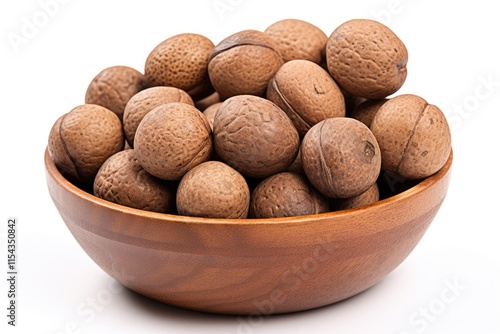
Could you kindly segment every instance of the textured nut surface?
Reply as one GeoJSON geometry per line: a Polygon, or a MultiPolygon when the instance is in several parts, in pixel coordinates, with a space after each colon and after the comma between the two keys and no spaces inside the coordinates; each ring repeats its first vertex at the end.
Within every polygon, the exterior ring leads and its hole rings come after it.
{"type": "Polygon", "coordinates": [[[345,22],[333,31],[327,43],[326,56],[328,70],[337,83],[349,94],[370,99],[381,99],[396,92],[403,84],[407,75],[406,65],[408,58],[408,53],[404,44],[394,32],[384,25],[375,21],[364,19],[356,19],[345,22]]]}
{"type": "Polygon", "coordinates": [[[269,83],[267,91],[267,98],[281,108],[290,118],[301,136],[302,136],[315,124],[327,118],[338,117],[345,117],[345,106],[344,97],[338,86],[327,72],[317,64],[307,60],[292,60],[283,65],[269,83]]]}
{"type": "Polygon", "coordinates": [[[146,79],[144,75],[135,69],[125,66],[113,66],[107,68],[102,71],[92,80],[87,89],[85,99],[85,104],[96,104],[104,107],[116,113],[121,120],[125,107],[131,97],[142,90],[146,87],[146,79]]]}
{"type": "Polygon", "coordinates": [[[333,199],[330,203],[330,211],[336,211],[354,208],[374,203],[378,201],[380,197],[379,190],[377,183],[374,183],[368,190],[357,196],[351,198],[343,199],[333,199]]]}
{"type": "Polygon", "coordinates": [[[226,38],[217,45],[210,56],[208,70],[210,79],[215,89],[223,100],[236,95],[248,95],[264,96],[269,81],[283,64],[283,60],[278,50],[279,49],[275,41],[268,35],[262,32],[254,30],[245,30],[236,33],[226,38]]]}
{"type": "Polygon", "coordinates": [[[432,175],[442,167],[448,158],[451,150],[451,136],[449,127],[443,112],[437,107],[428,103],[423,98],[410,94],[406,94],[395,97],[382,105],[372,122],[371,128],[380,145],[382,156],[382,169],[396,174],[408,179],[419,179],[432,175]]]}
{"type": "Polygon", "coordinates": [[[59,117],[53,125],[50,132],[49,136],[48,145],[48,151],[51,158],[62,174],[73,182],[80,182],[79,178],[78,173],[74,164],[65,147],[65,143],[63,141],[61,137],[60,132],[61,123],[65,116],[65,115],[59,117]]]}
{"type": "Polygon", "coordinates": [[[367,126],[370,127],[373,120],[377,112],[384,103],[388,101],[388,99],[380,99],[378,100],[366,100],[361,103],[357,105],[349,116],[360,121],[367,126]]]}
{"type": "Polygon", "coordinates": [[[247,183],[241,174],[226,164],[218,161],[207,161],[195,167],[186,173],[179,184],[176,201],[179,214],[190,216],[208,217],[215,218],[246,218],[248,213],[250,198],[250,192],[247,183]]]}
{"type": "Polygon", "coordinates": [[[135,136],[134,145],[135,156],[143,168],[152,175],[165,180],[180,180],[187,171],[208,159],[212,151],[212,139],[210,126],[204,115],[193,106],[178,101],[158,106],[147,114],[140,123],[135,136]]]}
{"type": "Polygon", "coordinates": [[[207,119],[210,125],[211,129],[213,129],[213,123],[215,116],[215,115],[219,108],[222,103],[223,102],[217,102],[206,108],[203,112],[203,113],[207,119]]]}
{"type": "Polygon", "coordinates": [[[95,178],[93,189],[96,196],[109,201],[129,207],[150,211],[167,213],[173,211],[175,207],[175,188],[166,182],[150,175],[142,168],[135,157],[133,149],[129,149],[117,153],[106,160],[99,170],[95,178]]]}
{"type": "Polygon", "coordinates": [[[146,89],[133,96],[126,105],[123,116],[123,127],[127,141],[133,147],[134,138],[138,126],[140,122],[147,113],[156,107],[171,102],[182,102],[194,106],[194,103],[191,97],[184,91],[174,87],[159,86],[146,89]]]}
{"type": "Polygon", "coordinates": [[[296,59],[304,59],[319,64],[322,59],[322,53],[327,43],[328,37],[320,28],[308,22],[296,19],[285,19],[276,22],[266,28],[264,32],[271,36],[277,43],[281,54],[285,62],[296,59]]]}
{"type": "Polygon", "coordinates": [[[146,60],[145,67],[145,75],[150,86],[172,86],[184,90],[195,100],[205,97],[213,93],[213,89],[210,83],[207,69],[209,56],[214,46],[211,40],[202,35],[190,33],[183,33],[171,37],[162,42],[151,51],[146,60]]]}
{"type": "Polygon", "coordinates": [[[329,197],[336,198],[348,198],[360,195],[375,183],[380,172],[381,156],[378,144],[370,129],[360,122],[350,118],[331,118],[314,125],[305,136],[301,145],[302,160],[303,168],[309,180],[320,192],[329,197]]]}
{"type": "Polygon", "coordinates": [[[97,105],[89,104],[85,104],[76,107],[56,121],[49,136],[48,150],[54,163],[71,179],[83,183],[91,183],[104,161],[112,155],[123,149],[124,143],[124,139],[121,122],[116,114],[108,109],[97,105]]]}
{"type": "Polygon", "coordinates": [[[249,95],[239,95],[228,99],[220,106],[215,116],[213,133],[215,150],[221,159],[244,175],[257,178],[270,176],[287,168],[294,160],[298,152],[299,138],[297,131],[290,120],[282,110],[273,103],[265,99],[249,95]]]}
{"type": "Polygon", "coordinates": [[[257,218],[267,218],[296,216],[314,214],[328,212],[328,199],[316,190],[310,183],[305,176],[299,174],[287,172],[281,172],[267,178],[257,185],[253,191],[251,196],[250,207],[251,216],[257,218]]]}

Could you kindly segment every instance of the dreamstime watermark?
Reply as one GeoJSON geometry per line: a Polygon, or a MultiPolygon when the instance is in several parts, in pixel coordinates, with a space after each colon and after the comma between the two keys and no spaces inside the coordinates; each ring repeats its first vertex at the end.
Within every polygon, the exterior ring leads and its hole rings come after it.
{"type": "Polygon", "coordinates": [[[213,0],[212,5],[213,8],[217,14],[220,20],[224,20],[226,16],[227,13],[233,12],[236,8],[240,6],[243,1],[244,0],[213,0]]]}
{"type": "Polygon", "coordinates": [[[249,334],[254,333],[256,329],[262,326],[265,318],[269,318],[275,312],[276,307],[284,303],[288,299],[287,291],[296,291],[305,282],[309,279],[311,274],[316,271],[321,263],[327,261],[329,257],[334,251],[332,245],[326,237],[318,240],[320,243],[309,256],[305,257],[300,263],[294,265],[283,272],[281,276],[280,284],[263,299],[254,301],[253,304],[257,310],[244,317],[239,315],[237,319],[238,323],[236,334],[249,334]]]}
{"type": "Polygon", "coordinates": [[[489,99],[499,92],[500,82],[491,73],[485,76],[483,75],[478,76],[476,87],[474,89],[469,95],[465,96],[462,100],[443,110],[444,113],[452,130],[458,129],[462,125],[464,120],[469,118],[473,112],[477,112],[481,105],[481,103],[489,99]]]}
{"type": "Polygon", "coordinates": [[[460,295],[468,288],[462,284],[456,277],[452,280],[446,279],[442,280],[444,286],[437,297],[433,298],[427,303],[409,316],[408,321],[411,329],[397,333],[399,334],[406,334],[421,333],[428,329],[430,325],[449,309],[451,304],[455,303],[460,295]]]}
{"type": "Polygon", "coordinates": [[[60,10],[61,6],[70,2],[70,0],[39,0],[37,10],[30,15],[21,17],[21,22],[19,30],[15,32],[12,31],[7,33],[7,37],[15,53],[19,52],[21,47],[26,45],[37,36],[42,29],[46,27],[53,18],[57,16],[60,10]]]}
{"type": "Polygon", "coordinates": [[[406,4],[415,0],[389,0],[385,7],[380,9],[374,10],[370,12],[371,17],[377,21],[386,25],[389,25],[391,22],[393,17],[400,14],[404,11],[406,4]]]}

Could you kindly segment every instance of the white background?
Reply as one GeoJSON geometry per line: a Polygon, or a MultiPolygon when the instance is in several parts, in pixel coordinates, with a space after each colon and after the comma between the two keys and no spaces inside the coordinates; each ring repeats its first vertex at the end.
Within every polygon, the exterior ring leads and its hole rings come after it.
{"type": "Polygon", "coordinates": [[[0,6],[1,88],[1,137],[0,266],[4,274],[0,275],[0,331],[31,333],[315,333],[408,333],[500,333],[500,255],[498,200],[498,165],[500,113],[500,55],[498,37],[500,22],[494,2],[483,0],[451,2],[424,0],[390,0],[330,2],[313,0],[284,2],[237,0],[172,1],[27,0],[23,1],[2,1],[0,6]],[[142,71],[147,55],[158,43],[175,34],[189,32],[204,34],[216,44],[226,36],[243,29],[264,29],[273,22],[286,18],[299,18],[317,25],[328,35],[343,21],[361,17],[381,20],[397,33],[409,50],[408,79],[399,93],[414,93],[439,106],[447,115],[452,130],[455,158],[448,196],[426,235],[407,260],[378,285],[347,301],[307,312],[262,318],[219,316],[186,311],[151,301],[120,287],[89,259],[70,234],[52,203],[47,191],[43,163],[43,155],[51,125],[57,118],[83,102],[87,85],[98,72],[111,65],[127,65],[142,71]],[[7,217],[18,217],[19,267],[17,328],[7,326],[6,237],[7,217]],[[59,4],[45,15],[43,3],[59,4]],[[27,32],[26,22],[36,23],[39,27],[27,32]],[[24,39],[21,44],[12,43],[13,36],[24,39]],[[89,306],[95,298],[98,307],[89,306]]]}

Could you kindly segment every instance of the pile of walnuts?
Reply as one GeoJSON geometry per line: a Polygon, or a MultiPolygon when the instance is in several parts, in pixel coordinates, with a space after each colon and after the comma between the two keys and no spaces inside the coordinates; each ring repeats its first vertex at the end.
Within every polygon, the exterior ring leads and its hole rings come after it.
{"type": "Polygon", "coordinates": [[[389,28],[375,21],[362,19],[350,20],[337,27],[329,37],[314,24],[294,19],[286,19],[273,24],[263,31],[247,30],[237,32],[215,45],[205,36],[189,33],[172,36],[153,48],[145,62],[144,74],[128,66],[114,66],[105,69],[96,76],[87,88],[85,102],[60,117],[51,129],[48,146],[49,154],[60,171],[71,182],[103,199],[138,209],[192,216],[219,218],[259,218],[307,215],[355,207],[376,202],[380,197],[378,185],[383,172],[407,180],[420,180],[437,172],[445,163],[451,151],[451,137],[447,121],[440,109],[416,95],[406,94],[390,97],[406,82],[408,53],[404,44],[389,28]]]}

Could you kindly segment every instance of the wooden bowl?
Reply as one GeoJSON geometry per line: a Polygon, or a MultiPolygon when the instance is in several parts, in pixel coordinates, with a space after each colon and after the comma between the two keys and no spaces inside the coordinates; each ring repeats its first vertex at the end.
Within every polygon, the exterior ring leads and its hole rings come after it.
{"type": "Polygon", "coordinates": [[[359,293],[379,282],[408,256],[420,240],[438,211],[445,197],[449,184],[452,161],[452,153],[443,169],[403,192],[373,204],[359,208],[317,215],[269,219],[210,219],[155,213],[129,208],[100,199],[74,186],[61,175],[46,151],[45,162],[48,189],[53,201],[66,225],[84,250],[103,270],[126,287],[152,299],[187,309],[224,314],[262,314],[283,313],[310,309],[337,302],[359,293]]]}

